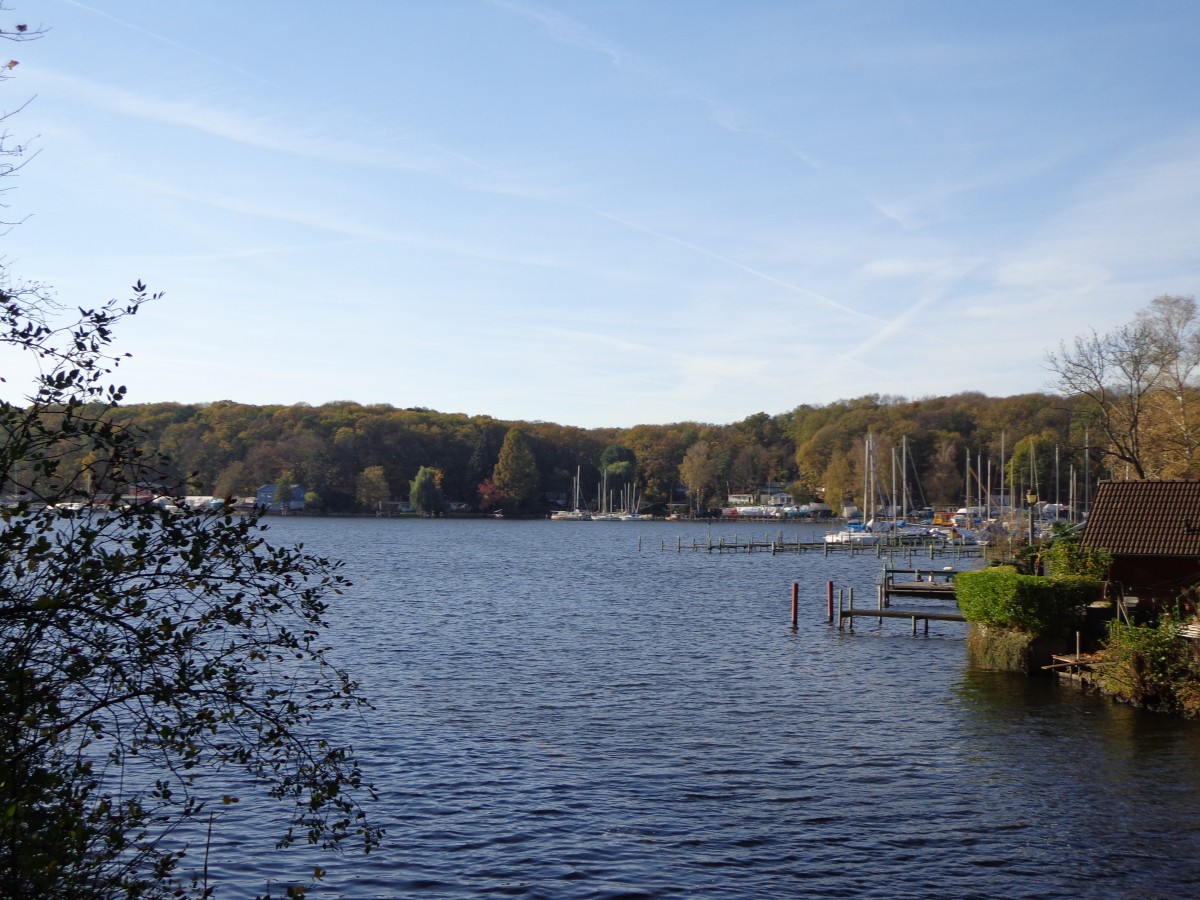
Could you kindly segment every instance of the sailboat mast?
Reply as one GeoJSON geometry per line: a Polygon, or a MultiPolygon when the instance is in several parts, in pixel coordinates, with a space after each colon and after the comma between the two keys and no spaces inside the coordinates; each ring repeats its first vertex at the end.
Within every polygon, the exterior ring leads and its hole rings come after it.
{"type": "Polygon", "coordinates": [[[964,507],[970,507],[970,459],[969,448],[965,448],[964,494],[964,507]]]}
{"type": "Polygon", "coordinates": [[[897,461],[895,448],[893,447],[890,454],[891,462],[891,492],[889,506],[889,518],[894,520],[896,516],[897,488],[896,475],[896,465],[897,461]]]}

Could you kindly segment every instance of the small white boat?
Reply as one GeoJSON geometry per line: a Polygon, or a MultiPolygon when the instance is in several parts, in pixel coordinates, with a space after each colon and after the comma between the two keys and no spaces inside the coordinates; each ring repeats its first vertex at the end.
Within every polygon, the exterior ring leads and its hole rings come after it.
{"type": "Polygon", "coordinates": [[[878,544],[881,540],[881,536],[865,530],[855,529],[845,529],[841,531],[826,534],[823,539],[825,543],[834,544],[849,544],[855,546],[866,546],[878,544]]]}
{"type": "Polygon", "coordinates": [[[980,544],[979,536],[973,531],[964,527],[950,526],[935,526],[929,529],[930,536],[936,540],[941,540],[948,544],[966,546],[980,544]]]}
{"type": "Polygon", "coordinates": [[[592,519],[591,514],[585,510],[577,509],[572,510],[565,510],[557,511],[551,514],[550,519],[558,521],[588,521],[592,519]]]}

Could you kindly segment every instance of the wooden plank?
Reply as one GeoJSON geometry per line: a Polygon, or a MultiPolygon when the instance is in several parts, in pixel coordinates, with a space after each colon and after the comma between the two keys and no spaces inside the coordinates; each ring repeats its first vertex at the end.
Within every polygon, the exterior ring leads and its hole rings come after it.
{"type": "Polygon", "coordinates": [[[887,609],[850,608],[842,610],[842,618],[863,617],[916,619],[946,621],[966,621],[961,613],[950,613],[887,609]]]}
{"type": "Polygon", "coordinates": [[[918,594],[941,595],[954,595],[956,590],[953,583],[909,582],[893,582],[885,586],[885,590],[890,594],[918,594]]]}

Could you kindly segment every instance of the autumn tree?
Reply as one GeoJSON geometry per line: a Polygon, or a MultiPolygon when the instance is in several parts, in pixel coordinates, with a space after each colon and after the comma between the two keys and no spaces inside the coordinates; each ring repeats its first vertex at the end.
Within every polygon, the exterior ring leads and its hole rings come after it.
{"type": "Polygon", "coordinates": [[[390,490],[383,466],[370,466],[363,470],[358,479],[356,494],[356,500],[360,506],[370,508],[379,508],[391,499],[390,490]]]}
{"type": "Polygon", "coordinates": [[[479,509],[485,511],[498,511],[502,510],[506,499],[505,495],[489,477],[479,484],[476,491],[479,509]]]}
{"type": "Polygon", "coordinates": [[[637,462],[638,480],[647,499],[654,502],[666,504],[674,499],[676,486],[680,483],[679,467],[690,446],[698,439],[699,429],[694,423],[679,423],[672,425],[639,425],[620,434],[620,443],[634,452],[637,462]]]}
{"type": "Polygon", "coordinates": [[[859,480],[847,454],[838,452],[833,456],[824,472],[823,481],[825,503],[832,509],[835,515],[840,515],[845,502],[853,500],[855,488],[859,480]]]}
{"type": "Polygon", "coordinates": [[[1138,480],[1191,473],[1200,441],[1200,401],[1197,397],[1196,373],[1200,358],[1200,327],[1193,298],[1163,295],[1137,314],[1133,321],[1104,334],[1093,331],[1075,338],[1070,348],[1064,343],[1046,358],[1058,393],[1082,399],[1083,423],[1102,435],[1100,450],[1114,468],[1124,465],[1138,480]]]}
{"type": "Polygon", "coordinates": [[[930,501],[936,504],[957,506],[963,501],[965,480],[962,462],[961,448],[957,445],[953,437],[940,437],[936,443],[932,457],[928,460],[923,488],[930,501]]]}
{"type": "Polygon", "coordinates": [[[698,441],[688,449],[679,467],[679,477],[687,488],[692,499],[694,509],[698,512],[705,510],[717,489],[716,479],[719,471],[719,462],[709,441],[698,441]]]}
{"type": "Polygon", "coordinates": [[[525,433],[517,428],[510,428],[505,435],[493,473],[492,484],[516,507],[527,510],[536,505],[539,480],[539,473],[536,461],[525,433]]]}
{"type": "Polygon", "coordinates": [[[749,490],[770,480],[775,464],[770,452],[764,447],[758,444],[751,444],[738,451],[731,464],[730,477],[732,483],[738,490],[749,490]]]}
{"type": "Polygon", "coordinates": [[[1163,295],[1155,299],[1148,308],[1137,313],[1137,320],[1148,332],[1158,355],[1158,388],[1148,396],[1146,443],[1151,468],[1159,478],[1186,478],[1200,474],[1200,390],[1197,383],[1200,372],[1200,322],[1197,318],[1196,301],[1191,297],[1163,295]]]}

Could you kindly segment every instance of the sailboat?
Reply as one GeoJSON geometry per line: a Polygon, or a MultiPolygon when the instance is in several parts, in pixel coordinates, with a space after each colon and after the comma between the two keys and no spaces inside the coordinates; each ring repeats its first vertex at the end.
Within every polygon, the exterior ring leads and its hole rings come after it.
{"type": "Polygon", "coordinates": [[[613,508],[611,496],[607,488],[607,480],[608,474],[607,469],[603,472],[602,483],[598,486],[600,499],[598,502],[598,508],[596,514],[591,517],[595,521],[620,521],[621,516],[613,508]]]}
{"type": "MultiPolygon", "coordinates": [[[[868,431],[864,443],[864,501],[866,506],[867,524],[875,521],[875,506],[876,478],[873,434],[868,431]]],[[[844,529],[826,534],[823,539],[826,544],[848,544],[856,546],[872,545],[880,543],[881,536],[871,530],[871,524],[854,526],[847,524],[844,529]]]]}
{"type": "Polygon", "coordinates": [[[647,517],[640,514],[639,510],[641,501],[637,494],[636,485],[627,485],[627,501],[624,512],[620,516],[621,521],[639,521],[647,517]]]}
{"type": "Polygon", "coordinates": [[[592,517],[589,511],[580,508],[580,468],[577,466],[577,473],[573,485],[574,505],[572,510],[562,510],[552,513],[550,517],[552,520],[565,521],[590,521],[592,517]]]}

